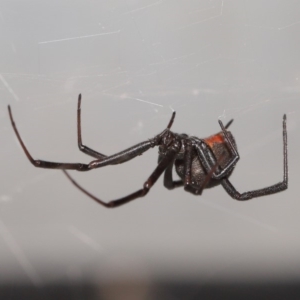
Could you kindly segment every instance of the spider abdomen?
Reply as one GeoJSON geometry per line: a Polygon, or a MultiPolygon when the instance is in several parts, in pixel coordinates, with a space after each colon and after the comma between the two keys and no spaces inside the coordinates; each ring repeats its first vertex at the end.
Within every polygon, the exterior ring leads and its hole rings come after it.
{"type": "MultiPolygon", "coordinates": [[[[223,169],[232,158],[233,156],[226,142],[225,143],[225,138],[222,132],[211,136],[202,140],[194,138],[195,141],[201,142],[201,141],[205,143],[207,147],[207,151],[210,152],[217,162],[220,169],[223,169]]],[[[209,174],[203,165],[199,158],[198,152],[194,149],[192,152],[191,175],[191,187],[196,190],[204,188],[214,187],[222,182],[218,179],[211,178],[207,180],[209,174]]],[[[177,173],[180,178],[184,181],[184,176],[185,172],[184,167],[184,159],[175,159],[175,168],[177,173]]],[[[231,133],[228,130],[228,137],[234,146],[236,147],[235,141],[231,133]]],[[[233,168],[227,175],[227,178],[232,174],[233,168]]]]}
{"type": "MultiPolygon", "coordinates": [[[[219,133],[211,136],[203,140],[209,148],[215,157],[219,164],[221,168],[224,168],[227,163],[232,159],[233,155],[230,150],[226,141],[225,140],[224,134],[221,132],[219,133]]],[[[227,131],[227,133],[228,137],[235,148],[236,150],[237,148],[235,141],[235,140],[230,131],[227,131]]]]}
{"type": "MultiPolygon", "coordinates": [[[[204,183],[207,178],[207,173],[205,172],[203,167],[196,153],[193,154],[191,169],[191,187],[197,189],[198,189],[202,188],[204,183]]],[[[182,160],[176,160],[175,163],[175,168],[177,173],[180,178],[184,181],[184,161],[182,160]]],[[[209,188],[218,185],[220,182],[211,178],[207,184],[206,184],[205,188],[209,188]]]]}

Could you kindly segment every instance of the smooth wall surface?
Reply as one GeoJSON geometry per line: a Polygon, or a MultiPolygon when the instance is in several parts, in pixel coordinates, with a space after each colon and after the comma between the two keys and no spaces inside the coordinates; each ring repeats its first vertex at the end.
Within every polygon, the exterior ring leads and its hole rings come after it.
{"type": "MultiPolygon", "coordinates": [[[[160,0],[44,1],[1,1],[0,7],[0,281],[40,285],[51,282],[88,280],[103,282],[128,278],[149,282],[153,279],[196,280],[200,286],[219,281],[241,282],[248,281],[260,282],[300,280],[300,217],[299,184],[300,40],[300,3],[296,1],[184,0],[176,1],[160,0]],[[287,113],[289,168],[289,189],[281,193],[244,202],[235,201],[220,187],[205,190],[202,196],[194,196],[181,189],[167,191],[161,177],[149,194],[122,207],[110,210],[98,205],[75,188],[61,171],[34,168],[27,159],[16,138],[9,121],[7,105],[11,105],[16,124],[32,157],[51,161],[87,163],[94,159],[79,151],[77,146],[76,123],[77,96],[82,93],[82,127],[83,143],[105,154],[112,154],[152,137],[166,128],[173,109],[177,112],[172,131],[205,137],[220,131],[218,117],[225,122],[235,118],[230,130],[235,136],[241,158],[230,180],[240,192],[275,184],[283,178],[282,116],[287,113]]],[[[157,165],[157,149],[152,150],[127,163],[83,173],[72,171],[71,175],[86,189],[106,201],[126,195],[140,188],[157,165]]]]}

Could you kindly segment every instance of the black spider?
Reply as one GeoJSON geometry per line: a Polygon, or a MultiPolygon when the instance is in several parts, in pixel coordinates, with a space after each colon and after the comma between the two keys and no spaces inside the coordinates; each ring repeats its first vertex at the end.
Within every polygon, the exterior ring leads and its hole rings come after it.
{"type": "Polygon", "coordinates": [[[287,138],[286,123],[286,115],[283,116],[283,156],[284,164],[283,181],[274,185],[260,189],[247,192],[240,194],[228,180],[239,158],[239,156],[233,136],[227,129],[233,121],[232,119],[226,126],[219,120],[222,131],[205,139],[202,139],[184,134],[173,133],[170,129],[176,116],[174,111],[167,127],[167,128],[153,138],[129,148],[116,154],[109,156],[100,153],[82,144],[81,133],[81,93],[78,98],[77,121],[78,144],[80,151],[97,159],[88,164],[76,163],[59,163],[33,159],[22,140],[14,122],[11,111],[10,106],[8,107],[11,123],[19,141],[27,157],[35,167],[55,169],[62,169],[65,174],[77,188],[97,202],[106,207],[110,208],[119,206],[137,198],[145,196],[164,171],[164,186],[169,189],[184,186],[185,190],[199,196],[205,188],[209,188],[221,184],[227,193],[233,198],[239,200],[247,200],[256,197],[277,193],[288,188],[287,138]],[[159,146],[159,152],[158,165],[144,184],[143,188],[127,196],[106,203],[93,195],[77,184],[65,170],[87,171],[109,165],[114,165],[126,162],[142,154],[146,151],[156,146],[159,146]],[[181,180],[173,181],[172,174],[173,164],[177,172],[181,180]]]}

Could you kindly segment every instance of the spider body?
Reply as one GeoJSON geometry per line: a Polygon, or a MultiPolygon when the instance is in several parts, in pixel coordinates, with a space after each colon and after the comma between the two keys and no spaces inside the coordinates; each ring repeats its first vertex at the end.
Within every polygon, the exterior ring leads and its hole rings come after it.
{"type": "MultiPolygon", "coordinates": [[[[197,151],[197,146],[202,144],[219,163],[218,167],[222,169],[229,163],[233,156],[227,143],[222,132],[221,132],[207,138],[201,139],[196,137],[192,137],[185,135],[179,135],[182,140],[182,148],[176,157],[174,163],[175,168],[176,172],[183,182],[185,178],[185,160],[184,153],[187,148],[192,147],[191,156],[191,166],[190,181],[189,185],[184,186],[186,190],[194,194],[200,194],[204,188],[210,188],[218,185],[222,182],[218,179],[215,179],[210,176],[208,178],[208,173],[204,167],[205,164],[200,160],[197,151]]],[[[231,133],[232,132],[227,131],[228,136],[232,144],[236,147],[235,141],[231,133]]],[[[228,172],[226,177],[229,178],[233,170],[234,166],[232,166],[231,171],[228,172]]]]}
{"type": "Polygon", "coordinates": [[[81,163],[63,163],[40,160],[33,159],[20,136],[14,121],[10,107],[8,106],[9,114],[12,126],[19,141],[28,159],[35,167],[53,169],[61,169],[73,184],[84,193],[98,203],[108,208],[117,207],[138,198],[146,195],[161,175],[164,173],[164,184],[166,188],[171,189],[183,186],[186,191],[196,195],[200,195],[204,188],[210,188],[221,184],[227,193],[234,199],[243,201],[253,198],[277,193],[288,188],[288,181],[287,144],[286,116],[283,117],[283,181],[268,187],[243,193],[239,193],[230,182],[229,178],[239,158],[235,140],[231,132],[227,131],[233,120],[230,121],[225,127],[219,119],[219,123],[221,130],[219,133],[203,139],[185,134],[179,134],[175,133],[170,130],[175,117],[174,111],[167,127],[167,128],[153,138],[138,144],[115,154],[107,156],[88,147],[82,144],[81,131],[81,94],[78,98],[77,119],[77,128],[78,144],[79,150],[86,154],[96,159],[87,164],[81,163]],[[96,168],[123,163],[141,155],[148,150],[157,146],[159,147],[158,165],[146,181],[141,189],[133,193],[119,199],[105,202],[87,191],[82,187],[70,176],[66,170],[89,171],[96,168]],[[180,180],[173,180],[173,169],[174,165],[180,180]]]}

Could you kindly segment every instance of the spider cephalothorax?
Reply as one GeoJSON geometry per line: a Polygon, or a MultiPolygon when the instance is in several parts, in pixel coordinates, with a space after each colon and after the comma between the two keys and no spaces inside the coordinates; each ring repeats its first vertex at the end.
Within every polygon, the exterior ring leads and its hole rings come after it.
{"type": "Polygon", "coordinates": [[[230,121],[225,127],[219,119],[221,131],[218,133],[207,138],[201,139],[197,137],[174,133],[170,129],[176,116],[174,111],[167,127],[164,131],[153,138],[110,156],[107,156],[92,149],[82,144],[81,133],[81,94],[78,98],[77,119],[77,123],[78,145],[79,149],[86,154],[96,158],[88,164],[76,163],[60,163],[33,159],[22,140],[19,134],[13,119],[10,107],[8,107],[11,123],[19,141],[27,157],[35,167],[54,169],[61,169],[77,188],[97,202],[106,207],[116,207],[138,198],[146,195],[160,176],[164,173],[164,184],[166,188],[171,189],[182,186],[187,191],[197,195],[201,194],[204,188],[209,188],[221,184],[228,194],[233,198],[239,200],[247,200],[253,198],[276,193],[287,189],[288,183],[287,142],[286,119],[286,114],[283,118],[283,156],[284,164],[283,181],[268,187],[243,193],[239,193],[230,182],[228,178],[231,174],[239,158],[235,141],[231,133],[227,130],[233,120],[230,121]],[[158,165],[144,184],[143,188],[129,195],[107,203],[94,196],[75,182],[66,170],[88,171],[96,168],[123,163],[141,155],[148,150],[157,146],[159,147],[158,165]],[[180,180],[173,180],[172,170],[174,165],[180,180]]]}

